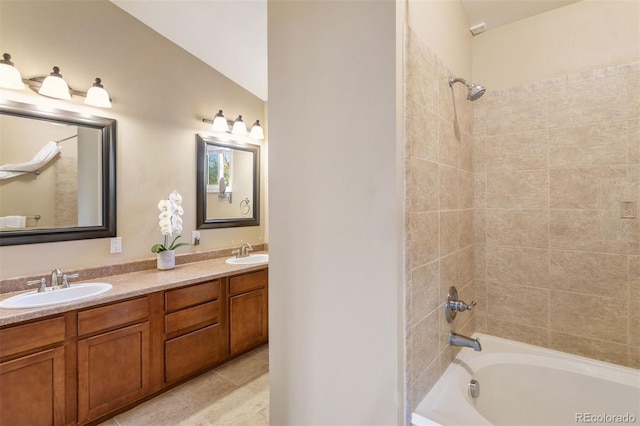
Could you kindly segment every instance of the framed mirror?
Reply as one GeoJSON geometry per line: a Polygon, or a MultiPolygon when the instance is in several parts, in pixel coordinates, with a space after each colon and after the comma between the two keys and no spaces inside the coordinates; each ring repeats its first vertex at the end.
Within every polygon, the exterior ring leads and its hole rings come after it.
{"type": "Polygon", "coordinates": [[[197,146],[197,183],[196,216],[198,229],[250,226],[259,226],[260,199],[259,194],[259,182],[260,146],[223,140],[214,136],[197,134],[196,138],[197,146]]]}
{"type": "Polygon", "coordinates": [[[59,110],[4,100],[0,100],[0,246],[111,237],[116,236],[116,120],[59,110]]]}

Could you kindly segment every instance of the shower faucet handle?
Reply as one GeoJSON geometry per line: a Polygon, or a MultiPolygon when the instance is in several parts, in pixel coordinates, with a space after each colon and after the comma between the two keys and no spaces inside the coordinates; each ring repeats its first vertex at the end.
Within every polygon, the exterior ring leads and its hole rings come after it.
{"type": "Polygon", "coordinates": [[[451,323],[455,319],[457,312],[462,312],[468,310],[472,310],[477,304],[474,300],[469,304],[459,300],[457,291],[456,287],[452,286],[449,290],[446,303],[445,304],[445,313],[447,322],[451,323]]]}

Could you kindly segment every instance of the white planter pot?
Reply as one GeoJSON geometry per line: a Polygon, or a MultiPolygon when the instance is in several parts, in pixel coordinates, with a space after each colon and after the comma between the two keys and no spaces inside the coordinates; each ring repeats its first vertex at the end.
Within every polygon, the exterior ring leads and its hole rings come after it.
{"type": "Polygon", "coordinates": [[[175,250],[166,250],[161,252],[157,253],[157,269],[162,270],[169,270],[175,268],[175,250]]]}

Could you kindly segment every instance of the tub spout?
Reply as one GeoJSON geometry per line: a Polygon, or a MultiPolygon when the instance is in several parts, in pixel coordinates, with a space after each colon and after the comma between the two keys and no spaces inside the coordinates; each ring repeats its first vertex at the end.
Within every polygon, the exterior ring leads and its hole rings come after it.
{"type": "Polygon", "coordinates": [[[474,339],[455,333],[451,331],[449,335],[449,341],[450,345],[454,346],[458,346],[469,347],[474,349],[474,351],[481,351],[482,349],[479,339],[474,339]]]}

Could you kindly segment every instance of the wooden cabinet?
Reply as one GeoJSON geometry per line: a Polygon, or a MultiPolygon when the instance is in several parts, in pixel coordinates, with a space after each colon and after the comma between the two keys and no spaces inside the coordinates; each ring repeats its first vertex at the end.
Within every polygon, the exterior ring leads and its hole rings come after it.
{"type": "Polygon", "coordinates": [[[258,271],[229,278],[229,323],[230,351],[231,355],[238,354],[268,341],[268,273],[266,269],[258,271]]]}
{"type": "Polygon", "coordinates": [[[225,354],[222,336],[223,332],[221,307],[221,284],[220,279],[165,292],[165,382],[170,383],[181,379],[213,365],[221,360],[225,354]]]}
{"type": "Polygon", "coordinates": [[[115,412],[132,406],[139,401],[267,342],[268,338],[268,272],[262,270],[230,276],[95,307],[73,311],[41,320],[0,328],[0,426],[95,424],[115,412]]]}
{"type": "Polygon", "coordinates": [[[78,321],[79,338],[77,344],[78,384],[78,422],[83,423],[99,417],[147,395],[150,388],[150,346],[149,301],[148,297],[140,298],[79,312],[78,321]]]}
{"type": "Polygon", "coordinates": [[[31,323],[10,327],[0,330],[0,369],[0,425],[4,426],[17,425],[17,426],[42,424],[59,425],[65,424],[65,351],[62,345],[65,338],[65,324],[63,316],[31,323]]]}

